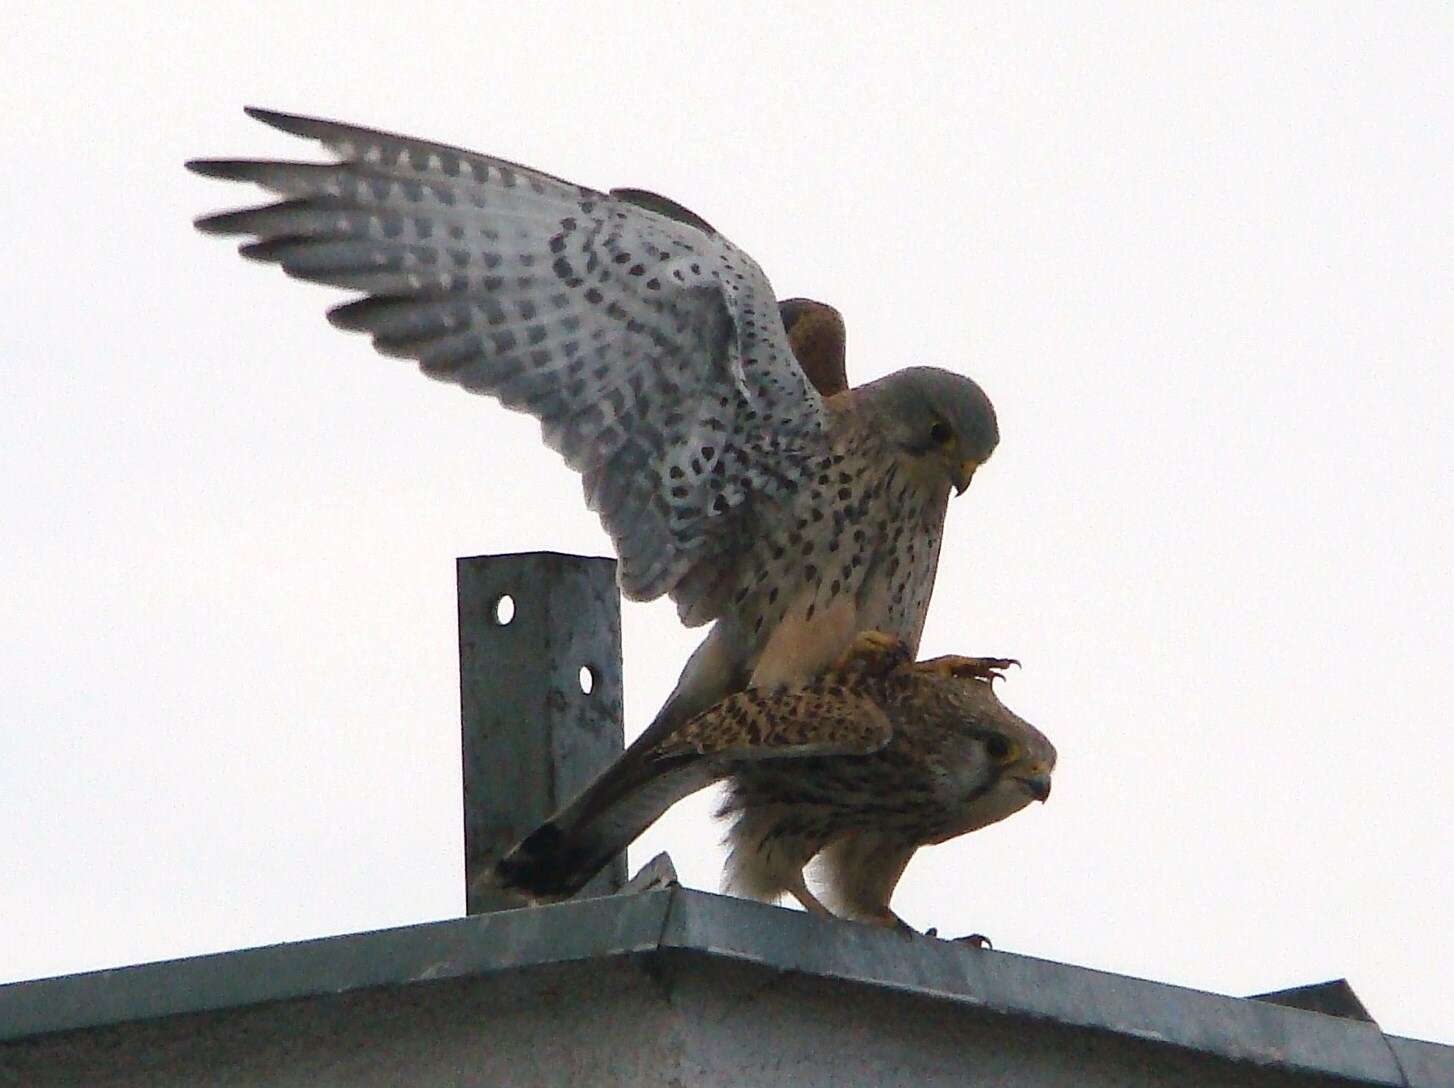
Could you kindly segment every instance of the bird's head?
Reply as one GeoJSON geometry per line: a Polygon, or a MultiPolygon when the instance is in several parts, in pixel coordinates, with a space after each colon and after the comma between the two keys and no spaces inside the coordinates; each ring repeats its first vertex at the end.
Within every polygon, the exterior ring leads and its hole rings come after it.
{"type": "Polygon", "coordinates": [[[973,379],[934,367],[911,367],[861,387],[861,392],[878,408],[885,433],[921,478],[947,480],[957,494],[963,494],[978,467],[991,456],[999,440],[996,414],[988,397],[973,379]]]}
{"type": "Polygon", "coordinates": [[[1006,711],[1006,715],[980,725],[974,731],[980,759],[971,761],[977,763],[985,775],[965,811],[966,822],[963,831],[975,830],[1002,820],[1028,806],[1033,801],[1045,802],[1051,793],[1051,778],[1056,759],[1055,747],[1037,729],[1006,711]]]}
{"type": "Polygon", "coordinates": [[[1057,759],[1056,749],[1043,733],[1005,707],[995,694],[991,682],[982,675],[963,675],[953,668],[942,667],[943,660],[912,666],[924,672],[935,691],[931,697],[941,721],[961,740],[962,758],[953,775],[956,789],[964,802],[963,821],[952,834],[963,834],[1002,820],[1036,801],[1046,802],[1051,792],[1051,778],[1057,759]]]}
{"type": "Polygon", "coordinates": [[[986,765],[991,769],[996,791],[1003,791],[1011,798],[1018,801],[1016,809],[1031,801],[1047,801],[1051,790],[1051,777],[1058,754],[1049,740],[1034,727],[1015,717],[1012,724],[1002,722],[985,729],[979,739],[983,749],[986,765]]]}

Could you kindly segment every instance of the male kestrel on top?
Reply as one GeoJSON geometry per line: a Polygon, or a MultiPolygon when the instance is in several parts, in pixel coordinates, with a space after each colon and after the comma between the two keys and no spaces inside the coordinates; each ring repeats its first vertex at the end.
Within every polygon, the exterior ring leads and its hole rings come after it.
{"type": "MultiPolygon", "coordinates": [[[[842,377],[843,332],[835,311],[800,299],[779,305],[760,267],[701,218],[663,197],[639,190],[601,192],[483,154],[343,124],[259,110],[248,113],[273,127],[322,142],[337,158],[327,163],[207,160],[188,164],[206,176],[256,183],[284,198],[278,203],[202,218],[205,232],[254,236],[240,251],[304,279],[359,291],[365,296],[329,311],[335,326],[369,332],[381,353],[415,359],[425,372],[538,417],[545,441],[583,476],[585,496],[616,546],[622,593],[640,601],[670,594],[685,625],[713,624],[656,720],[628,751],[628,764],[675,727],[736,690],[805,682],[835,660],[862,629],[882,629],[916,652],[933,584],[949,490],[963,491],[999,440],[993,406],[974,381],[947,371],[917,366],[850,390],[842,377]]],[[[564,815],[587,816],[605,784],[596,783],[564,815]]]]}
{"type": "Polygon", "coordinates": [[[954,657],[911,663],[903,643],[876,632],[865,632],[836,665],[806,686],[739,691],[681,726],[644,753],[587,822],[574,826],[569,845],[536,833],[498,863],[495,883],[543,900],[568,897],[675,802],[717,780],[728,780],[727,798],[718,815],[734,815],[725,885],[730,892],[769,901],[790,893],[812,912],[903,927],[888,905],[894,889],[915,850],[990,825],[1049,795],[1056,750],[1039,731],[1006,708],[993,693],[992,680],[1008,661],[954,657]],[[817,856],[826,905],[807,887],[803,869],[817,856]]]}

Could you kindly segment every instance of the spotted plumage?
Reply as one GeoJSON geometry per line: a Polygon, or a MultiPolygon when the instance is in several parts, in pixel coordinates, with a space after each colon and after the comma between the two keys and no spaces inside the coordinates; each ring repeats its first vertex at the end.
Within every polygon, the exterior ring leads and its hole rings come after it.
{"type": "Polygon", "coordinates": [[[500,864],[498,882],[544,899],[568,895],[677,800],[714,781],[727,780],[727,796],[719,814],[732,818],[726,888],[761,900],[792,894],[811,910],[882,924],[900,924],[888,907],[892,891],[915,849],[997,822],[1047,794],[1056,751],[1042,734],[1008,710],[993,693],[992,680],[1007,661],[950,657],[913,664],[900,641],[870,631],[831,669],[807,685],[771,691],[754,689],[736,693],[686,723],[647,752],[628,787],[575,835],[576,853],[566,857],[554,842],[539,851],[527,840],[500,864]],[[803,870],[816,857],[826,905],[808,886],[803,870]]]}
{"type": "MultiPolygon", "coordinates": [[[[275,203],[201,218],[204,232],[251,236],[241,252],[301,278],[363,293],[329,313],[335,326],[369,333],[381,353],[415,359],[426,375],[493,397],[540,420],[544,439],[582,476],[586,500],[614,542],[623,594],[643,601],[669,594],[687,625],[713,625],[660,713],[628,752],[628,765],[673,729],[736,690],[804,683],[832,662],[862,629],[884,629],[916,651],[931,595],[950,490],[962,491],[999,440],[993,407],[974,381],[948,371],[917,366],[850,390],[842,373],[843,330],[835,310],[801,299],[779,303],[759,266],[700,217],[666,198],[636,188],[600,192],[491,156],[349,125],[254,109],[251,116],[285,132],[318,140],[335,156],[329,163],[205,160],[188,164],[201,175],[256,183],[283,198],[275,203]]],[[[592,786],[552,824],[562,842],[618,789],[610,778],[592,786]]]]}

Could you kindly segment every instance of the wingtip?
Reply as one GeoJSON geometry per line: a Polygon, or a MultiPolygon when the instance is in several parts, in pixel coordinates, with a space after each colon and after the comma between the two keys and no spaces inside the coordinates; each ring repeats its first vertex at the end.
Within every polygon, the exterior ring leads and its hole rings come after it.
{"type": "MultiPolygon", "coordinates": [[[[327,124],[316,119],[254,106],[244,106],[244,112],[248,116],[270,126],[289,133],[318,139],[322,138],[317,130],[320,125],[327,124]]],[[[206,177],[220,177],[235,181],[232,172],[242,160],[204,159],[189,159],[182,164],[189,171],[206,177]]]]}
{"type": "Polygon", "coordinates": [[[248,116],[268,126],[292,135],[316,140],[326,145],[338,138],[340,134],[356,127],[316,117],[291,113],[253,106],[245,106],[244,111],[248,116]]]}
{"type": "Polygon", "coordinates": [[[183,164],[187,170],[201,176],[212,178],[232,179],[232,173],[235,169],[236,160],[204,159],[190,159],[183,164]]]}
{"type": "Polygon", "coordinates": [[[353,332],[368,331],[366,316],[371,307],[376,307],[378,303],[370,296],[332,306],[326,313],[326,319],[333,327],[345,331],[353,332]]]}
{"type": "Polygon", "coordinates": [[[246,221],[256,209],[246,209],[248,210],[211,213],[194,218],[192,222],[195,228],[203,233],[221,235],[252,233],[247,229],[246,221]]]}
{"type": "Polygon", "coordinates": [[[298,115],[256,106],[244,106],[244,112],[248,117],[275,128],[301,135],[307,134],[299,130],[313,119],[298,115]]]}
{"type": "Polygon", "coordinates": [[[303,164],[257,159],[200,159],[189,161],[186,165],[189,170],[201,176],[232,181],[251,182],[266,185],[266,180],[276,169],[299,167],[307,164],[303,164]]]}

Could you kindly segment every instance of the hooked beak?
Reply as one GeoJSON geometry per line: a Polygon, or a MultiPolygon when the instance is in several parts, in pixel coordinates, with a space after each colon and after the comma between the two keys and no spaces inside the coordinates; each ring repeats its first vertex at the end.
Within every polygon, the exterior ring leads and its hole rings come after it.
{"type": "Polygon", "coordinates": [[[951,473],[951,477],[956,495],[962,495],[969,486],[978,466],[977,462],[966,460],[959,463],[951,473]]]}
{"type": "Polygon", "coordinates": [[[1019,776],[1018,780],[1034,799],[1044,803],[1048,798],[1051,791],[1051,778],[1049,770],[1042,764],[1038,764],[1029,770],[1026,774],[1019,776]]]}

